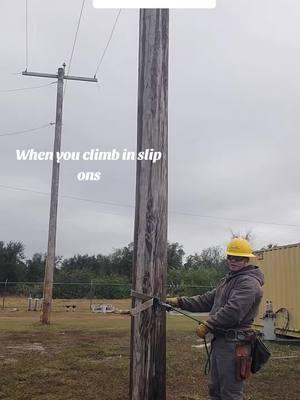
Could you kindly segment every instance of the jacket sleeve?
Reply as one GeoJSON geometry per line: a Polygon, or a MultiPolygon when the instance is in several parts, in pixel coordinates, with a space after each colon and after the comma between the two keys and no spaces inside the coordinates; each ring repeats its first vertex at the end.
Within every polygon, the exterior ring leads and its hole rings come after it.
{"type": "Polygon", "coordinates": [[[260,295],[260,289],[255,285],[251,279],[248,279],[243,281],[239,282],[237,286],[231,290],[227,303],[222,307],[214,314],[209,316],[207,320],[207,325],[211,328],[217,327],[224,328],[233,328],[237,326],[241,323],[252,307],[257,299],[257,296],[260,295]]]}
{"type": "Polygon", "coordinates": [[[178,306],[182,309],[187,311],[196,312],[209,312],[213,306],[216,289],[213,289],[213,290],[206,293],[202,295],[198,295],[191,297],[180,297],[178,300],[178,306]]]}

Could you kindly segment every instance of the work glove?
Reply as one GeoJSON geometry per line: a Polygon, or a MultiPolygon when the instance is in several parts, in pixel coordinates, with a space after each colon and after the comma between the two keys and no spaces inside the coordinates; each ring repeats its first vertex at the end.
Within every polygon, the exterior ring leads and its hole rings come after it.
{"type": "Polygon", "coordinates": [[[175,297],[170,298],[170,297],[166,299],[166,303],[172,306],[177,307],[178,305],[178,299],[179,298],[175,297]]]}
{"type": "Polygon", "coordinates": [[[196,334],[201,338],[204,339],[209,330],[208,326],[206,324],[202,323],[201,323],[197,326],[196,330],[196,334]]]}

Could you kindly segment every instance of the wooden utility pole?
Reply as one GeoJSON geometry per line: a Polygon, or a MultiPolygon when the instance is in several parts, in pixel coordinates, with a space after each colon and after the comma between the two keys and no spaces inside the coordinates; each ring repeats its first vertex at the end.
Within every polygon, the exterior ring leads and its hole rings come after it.
{"type": "MultiPolygon", "coordinates": [[[[133,277],[133,291],[164,299],[165,295],[167,260],[167,150],[168,110],[168,45],[169,9],[140,9],[138,100],[137,152],[151,149],[162,152],[162,159],[155,163],[148,161],[137,161],[134,242],[133,277]]],[[[166,323],[165,310],[158,306],[149,308],[132,317],[131,332],[130,398],[130,400],[166,400],[166,323]]],[[[139,306],[142,302],[141,298],[133,297],[132,308],[139,306]]]]}
{"type": "Polygon", "coordinates": [[[51,305],[52,301],[53,287],[53,279],[55,264],[56,235],[57,227],[58,190],[59,188],[59,177],[60,163],[57,162],[57,155],[60,151],[61,147],[62,117],[63,99],[64,73],[64,68],[58,68],[57,95],[56,114],[55,133],[53,154],[52,175],[50,209],[49,223],[48,242],[46,265],[44,277],[43,302],[41,323],[46,324],[50,322],[51,305]]]}
{"type": "Polygon", "coordinates": [[[4,309],[5,307],[5,302],[7,290],[7,284],[8,280],[7,278],[4,284],[3,300],[2,308],[4,309]]]}
{"type": "Polygon", "coordinates": [[[53,280],[55,264],[56,233],[57,227],[58,190],[59,188],[59,175],[60,163],[57,162],[57,155],[60,151],[61,145],[62,119],[63,100],[64,94],[63,89],[64,79],[76,80],[93,82],[97,82],[97,78],[89,78],[73,76],[65,76],[64,71],[65,63],[64,67],[58,68],[58,74],[53,74],[39,73],[24,71],[22,75],[51,78],[57,78],[57,92],[56,115],[55,132],[53,156],[52,177],[51,189],[50,212],[49,222],[48,245],[46,264],[44,279],[43,302],[41,321],[44,325],[50,323],[50,318],[52,301],[53,287],[53,280]]]}

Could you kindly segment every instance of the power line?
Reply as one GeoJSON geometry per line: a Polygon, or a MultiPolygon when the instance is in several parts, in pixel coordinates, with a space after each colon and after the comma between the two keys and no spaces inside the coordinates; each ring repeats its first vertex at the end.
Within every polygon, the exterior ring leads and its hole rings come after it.
{"type": "Polygon", "coordinates": [[[2,89],[1,88],[0,93],[5,93],[14,92],[30,90],[35,89],[43,88],[51,85],[56,84],[56,82],[52,82],[50,83],[38,86],[34,86],[21,88],[9,89],[2,89]]]}
{"type": "Polygon", "coordinates": [[[240,222],[244,222],[260,224],[267,225],[283,226],[294,227],[300,227],[300,225],[294,224],[289,224],[272,222],[268,222],[256,220],[243,219],[235,218],[223,217],[207,215],[203,215],[191,213],[183,212],[172,212],[171,210],[171,213],[178,215],[188,216],[202,218],[213,219],[229,221],[240,222]]]}
{"type": "Polygon", "coordinates": [[[97,203],[103,205],[107,205],[114,206],[118,207],[129,208],[133,209],[133,206],[131,205],[122,204],[109,202],[105,202],[92,199],[83,198],[69,195],[64,195],[60,197],[62,197],[71,199],[76,200],[88,202],[93,203],[97,203]]]}
{"type": "MultiPolygon", "coordinates": [[[[117,207],[121,207],[133,209],[133,205],[128,205],[117,203],[99,201],[94,199],[90,199],[78,197],[77,196],[65,195],[60,195],[61,198],[66,198],[79,201],[83,201],[86,202],[99,204],[104,205],[108,205],[117,207]]],[[[0,184],[0,188],[4,188],[14,190],[22,191],[32,193],[49,196],[50,194],[51,193],[40,191],[19,187],[4,185],[0,184]]]]}
{"type": "Polygon", "coordinates": [[[120,15],[122,10],[123,9],[119,9],[118,13],[117,15],[113,26],[108,40],[103,52],[100,58],[100,60],[98,64],[95,72],[94,76],[95,78],[101,65],[105,55],[110,43],[115,29],[120,15]]]}
{"type": "Polygon", "coordinates": [[[21,191],[33,193],[38,194],[47,195],[47,196],[51,193],[39,191],[23,188],[11,186],[5,185],[0,184],[1,189],[2,188],[6,188],[7,189],[21,191]]]}
{"type": "Polygon", "coordinates": [[[25,23],[26,27],[26,31],[25,36],[26,34],[25,45],[26,62],[26,72],[28,68],[28,0],[26,0],[26,9],[25,18],[26,22],[25,23]]]}
{"type": "Polygon", "coordinates": [[[81,9],[76,31],[74,40],[72,49],[71,54],[69,61],[67,76],[68,75],[70,70],[73,57],[76,43],[79,29],[81,21],[83,10],[85,4],[85,0],[83,0],[82,3],[81,9]]]}
{"type": "MultiPolygon", "coordinates": [[[[170,211],[171,214],[189,216],[200,218],[207,218],[211,219],[231,221],[240,222],[246,222],[267,225],[283,226],[296,228],[300,228],[300,225],[294,224],[290,224],[271,222],[261,221],[257,220],[241,219],[225,217],[213,216],[208,215],[204,215],[193,213],[170,211]]],[[[133,209],[134,207],[133,205],[99,201],[94,199],[83,198],[75,196],[67,195],[60,195],[61,198],[66,198],[78,201],[82,201],[87,202],[104,205],[119,207],[129,208],[133,209]]],[[[38,191],[29,189],[11,186],[5,185],[0,184],[0,188],[3,188],[27,192],[49,196],[49,193],[47,192],[38,191]]]]}
{"type": "MultiPolygon", "coordinates": [[[[95,203],[103,205],[107,205],[120,207],[124,207],[133,209],[133,206],[129,205],[125,205],[114,203],[104,202],[96,201],[98,200],[89,199],[78,197],[66,195],[59,195],[60,198],[65,198],[78,201],[82,201],[91,203],[95,203]]],[[[34,190],[23,188],[5,185],[0,184],[0,188],[2,188],[26,192],[37,194],[47,196],[49,197],[50,193],[49,192],[45,192],[34,190]]],[[[111,212],[106,212],[102,211],[101,213],[107,215],[115,215],[124,216],[123,214],[111,212]]]]}
{"type": "MultiPolygon", "coordinates": [[[[72,49],[71,54],[68,65],[67,75],[69,75],[70,70],[73,57],[76,43],[79,29],[81,21],[83,10],[85,4],[85,0],[83,0],[81,8],[78,22],[76,31],[74,40],[72,49]]],[[[65,95],[67,85],[67,81],[66,80],[64,91],[64,97],[65,95]]]]}
{"type": "Polygon", "coordinates": [[[38,127],[25,130],[12,132],[3,134],[0,134],[0,137],[7,136],[17,135],[35,131],[46,128],[56,124],[53,122],[49,122],[51,123],[45,124],[43,125],[38,127]]]}

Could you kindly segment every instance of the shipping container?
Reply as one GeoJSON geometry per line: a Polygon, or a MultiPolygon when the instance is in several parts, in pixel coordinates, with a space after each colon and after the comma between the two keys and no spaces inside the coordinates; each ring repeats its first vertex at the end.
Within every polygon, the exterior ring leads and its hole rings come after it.
{"type": "Polygon", "coordinates": [[[300,337],[300,243],[282,246],[275,246],[269,249],[261,250],[255,252],[256,257],[254,263],[261,268],[265,276],[265,283],[263,288],[264,292],[263,299],[260,308],[258,317],[255,322],[258,325],[263,326],[263,319],[266,309],[267,302],[272,306],[276,316],[275,321],[276,333],[296,337],[300,337]]]}

